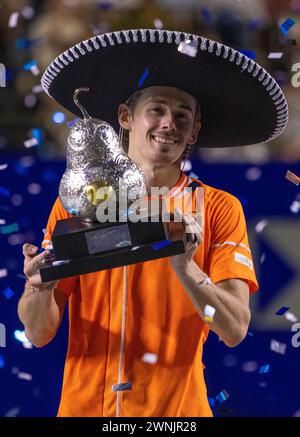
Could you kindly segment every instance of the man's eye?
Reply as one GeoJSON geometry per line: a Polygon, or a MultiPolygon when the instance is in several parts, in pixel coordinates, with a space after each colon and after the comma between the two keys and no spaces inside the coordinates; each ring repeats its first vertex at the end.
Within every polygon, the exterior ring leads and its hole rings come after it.
{"type": "Polygon", "coordinates": [[[150,111],[159,112],[161,111],[161,108],[157,107],[153,107],[155,108],[150,108],[150,111]]]}

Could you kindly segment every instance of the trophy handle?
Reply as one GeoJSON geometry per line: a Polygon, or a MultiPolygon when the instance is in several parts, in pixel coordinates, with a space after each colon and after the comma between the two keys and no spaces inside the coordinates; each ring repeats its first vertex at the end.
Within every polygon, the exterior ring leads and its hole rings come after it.
{"type": "Polygon", "coordinates": [[[79,102],[77,97],[78,95],[81,91],[85,91],[85,92],[89,91],[89,88],[85,87],[81,87],[77,89],[76,89],[73,95],[73,100],[76,105],[81,111],[83,115],[85,121],[91,119],[91,117],[85,109],[79,102]]]}

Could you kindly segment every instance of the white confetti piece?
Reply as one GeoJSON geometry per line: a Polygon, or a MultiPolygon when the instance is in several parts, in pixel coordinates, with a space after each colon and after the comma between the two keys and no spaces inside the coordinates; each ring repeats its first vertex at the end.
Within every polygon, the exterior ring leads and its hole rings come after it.
{"type": "Polygon", "coordinates": [[[269,224],[269,221],[265,219],[260,221],[256,224],[255,229],[255,231],[258,233],[262,232],[265,227],[269,224]]]}
{"type": "Polygon", "coordinates": [[[20,408],[18,407],[14,407],[7,411],[4,415],[4,417],[15,417],[19,414],[20,410],[20,408]]]}
{"type": "Polygon", "coordinates": [[[18,372],[17,376],[18,376],[19,379],[28,380],[26,381],[31,381],[32,379],[32,375],[28,373],[24,372],[18,372]]]}
{"type": "Polygon", "coordinates": [[[300,208],[300,202],[296,200],[294,201],[293,202],[290,207],[290,211],[295,214],[297,214],[299,212],[300,208]]]}
{"type": "Polygon", "coordinates": [[[6,277],[8,273],[7,269],[0,269],[0,278],[6,277]]]}
{"type": "Polygon", "coordinates": [[[159,19],[154,19],[153,23],[156,29],[163,29],[164,26],[162,21],[159,19]]]}
{"type": "Polygon", "coordinates": [[[258,167],[252,167],[246,170],[248,171],[245,172],[245,176],[247,180],[251,181],[255,181],[259,179],[261,177],[262,173],[261,169],[258,167]]]}
{"type": "Polygon", "coordinates": [[[213,319],[216,311],[215,308],[209,305],[205,305],[204,312],[204,320],[208,322],[213,322],[213,319]]]}
{"type": "Polygon", "coordinates": [[[242,370],[249,373],[257,371],[257,370],[259,366],[257,362],[255,361],[248,361],[242,364],[242,370]]]}
{"type": "Polygon", "coordinates": [[[288,311],[284,314],[284,317],[289,321],[293,323],[296,323],[298,320],[298,318],[292,313],[288,311]]]}
{"type": "Polygon", "coordinates": [[[286,350],[286,346],[287,347],[285,343],[281,343],[273,339],[271,339],[270,348],[273,351],[277,353],[284,354],[285,354],[286,350]]]}
{"type": "Polygon", "coordinates": [[[13,28],[17,26],[18,22],[19,14],[19,12],[15,12],[11,14],[9,19],[8,26],[9,28],[13,28]]]}
{"type": "Polygon", "coordinates": [[[283,52],[270,52],[268,56],[268,59],[281,59],[283,55],[283,52]]]}
{"type": "Polygon", "coordinates": [[[142,361],[146,363],[153,364],[155,364],[156,363],[158,358],[156,354],[152,353],[144,353],[143,358],[142,356],[142,361]]]}
{"type": "Polygon", "coordinates": [[[41,85],[35,85],[34,87],[33,85],[32,92],[35,94],[43,92],[43,89],[41,85]]]}
{"type": "Polygon", "coordinates": [[[4,164],[0,165],[0,171],[5,170],[8,166],[7,162],[6,164],[4,164]]]}
{"type": "Polygon", "coordinates": [[[187,160],[181,164],[181,170],[189,172],[187,171],[190,171],[192,168],[192,164],[190,160],[187,160]]]}
{"type": "Polygon", "coordinates": [[[178,51],[181,53],[191,57],[196,57],[198,50],[198,41],[196,40],[187,40],[181,42],[178,47],[178,51]]]}
{"type": "Polygon", "coordinates": [[[30,69],[33,74],[34,75],[36,76],[40,74],[40,70],[38,66],[37,65],[33,65],[30,69]]]}
{"type": "Polygon", "coordinates": [[[7,222],[3,219],[0,219],[0,225],[5,225],[6,223],[7,222]]]}
{"type": "Polygon", "coordinates": [[[29,148],[37,145],[38,143],[38,139],[34,137],[32,138],[31,138],[28,140],[24,141],[24,144],[26,148],[29,148]]]}

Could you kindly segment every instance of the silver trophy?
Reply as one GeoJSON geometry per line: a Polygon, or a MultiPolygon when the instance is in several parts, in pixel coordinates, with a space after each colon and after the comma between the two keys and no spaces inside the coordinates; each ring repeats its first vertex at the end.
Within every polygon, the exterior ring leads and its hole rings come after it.
{"type": "Polygon", "coordinates": [[[83,119],[78,121],[70,131],[67,142],[66,153],[66,169],[59,184],[59,197],[64,208],[72,217],[57,221],[52,237],[53,250],[55,258],[50,261],[46,261],[40,271],[41,277],[44,282],[72,276],[163,257],[184,252],[186,243],[182,223],[173,223],[173,227],[163,222],[161,214],[146,220],[131,222],[129,211],[132,204],[143,199],[146,194],[146,181],[141,169],[125,154],[114,130],[107,122],[91,117],[78,101],[78,92],[90,90],[83,87],[74,91],[73,100],[83,113],[83,119]],[[98,208],[105,203],[113,203],[118,213],[114,221],[105,220],[105,208],[98,208]],[[131,195],[126,198],[126,209],[120,207],[123,189],[131,195]]]}

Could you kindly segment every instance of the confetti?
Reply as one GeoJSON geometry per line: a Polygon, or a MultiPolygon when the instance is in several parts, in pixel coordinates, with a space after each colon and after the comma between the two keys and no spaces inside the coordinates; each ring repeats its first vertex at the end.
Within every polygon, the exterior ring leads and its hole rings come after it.
{"type": "Polygon", "coordinates": [[[204,320],[207,322],[213,322],[213,319],[216,311],[215,308],[209,305],[205,305],[204,312],[204,320]]]}
{"type": "Polygon", "coordinates": [[[297,214],[299,212],[300,208],[300,202],[296,200],[295,200],[290,207],[290,211],[295,214],[297,214]]]}
{"type": "Polygon", "coordinates": [[[216,403],[216,400],[214,398],[210,397],[208,397],[208,401],[211,408],[215,408],[214,407],[216,403]]]}
{"type": "Polygon", "coordinates": [[[6,224],[6,221],[4,219],[0,219],[0,225],[6,224]]]}
{"type": "Polygon", "coordinates": [[[260,258],[260,262],[261,264],[264,263],[266,256],[266,255],[264,252],[260,258]]]}
{"type": "Polygon", "coordinates": [[[254,361],[249,361],[242,364],[242,370],[249,373],[254,372],[258,369],[258,363],[254,361]]]}
{"type": "Polygon", "coordinates": [[[283,55],[283,52],[270,52],[268,56],[268,59],[281,59],[283,55]]]}
{"type": "Polygon", "coordinates": [[[74,127],[74,126],[77,122],[78,120],[79,122],[80,118],[73,118],[73,119],[67,122],[67,126],[70,128],[74,127]]]}
{"type": "Polygon", "coordinates": [[[30,194],[36,195],[40,193],[42,189],[42,188],[39,184],[35,183],[32,183],[28,185],[27,189],[30,194]]]}
{"type": "Polygon", "coordinates": [[[294,26],[296,22],[296,19],[294,17],[290,17],[284,21],[280,26],[280,29],[284,35],[287,35],[288,31],[289,33],[290,28],[294,26]]]}
{"type": "Polygon", "coordinates": [[[0,269],[0,278],[6,277],[8,273],[7,269],[0,269]]]}
{"type": "Polygon", "coordinates": [[[269,221],[265,219],[260,221],[256,224],[255,229],[255,231],[258,233],[262,232],[265,227],[269,224],[269,221]]]}
{"type": "Polygon", "coordinates": [[[162,241],[161,241],[157,243],[152,244],[152,249],[157,250],[167,246],[173,243],[172,242],[171,240],[164,240],[162,241]]]}
{"type": "Polygon", "coordinates": [[[18,232],[19,231],[19,227],[18,223],[13,223],[13,224],[2,226],[0,228],[0,233],[3,234],[9,234],[14,232],[18,232]]]}
{"type": "Polygon", "coordinates": [[[131,390],[132,388],[132,383],[129,382],[127,383],[114,384],[112,387],[112,391],[114,392],[119,391],[124,391],[131,390]]]}
{"type": "Polygon", "coordinates": [[[300,182],[300,178],[296,175],[290,171],[288,170],[285,176],[285,178],[289,180],[291,182],[298,186],[300,182]]]}
{"type": "Polygon", "coordinates": [[[19,379],[28,380],[26,381],[31,381],[32,379],[32,375],[28,373],[24,372],[19,372],[17,375],[19,379]]]}
{"type": "Polygon", "coordinates": [[[261,169],[258,167],[252,167],[246,170],[248,171],[245,172],[245,176],[247,180],[251,181],[255,181],[259,179],[261,177],[262,173],[261,169]]]}
{"type": "Polygon", "coordinates": [[[21,9],[21,13],[22,15],[25,19],[29,19],[33,18],[33,17],[35,13],[34,8],[31,6],[27,5],[25,6],[21,9]]]}
{"type": "Polygon", "coordinates": [[[259,370],[259,374],[266,373],[268,373],[270,368],[270,364],[264,364],[266,365],[262,365],[259,370]]]}
{"type": "Polygon", "coordinates": [[[298,318],[292,313],[288,311],[284,314],[284,317],[289,321],[293,323],[296,323],[298,320],[298,318]]]}
{"type": "Polygon", "coordinates": [[[3,291],[4,296],[8,299],[11,299],[14,295],[15,294],[9,286],[7,286],[3,291]]]}
{"type": "Polygon", "coordinates": [[[156,29],[163,29],[164,26],[162,21],[159,19],[154,19],[153,23],[156,29]]]}
{"type": "Polygon", "coordinates": [[[24,144],[26,148],[29,148],[35,146],[39,144],[39,142],[37,138],[33,137],[28,140],[24,141],[24,144]]]}
{"type": "Polygon", "coordinates": [[[60,124],[62,124],[65,120],[66,117],[64,113],[60,112],[56,112],[52,115],[52,119],[55,123],[60,124]]]}
{"type": "Polygon", "coordinates": [[[253,336],[253,333],[249,331],[248,330],[247,335],[252,336],[253,336]]]}
{"type": "Polygon", "coordinates": [[[270,349],[275,352],[278,353],[285,355],[287,345],[285,343],[281,343],[273,339],[271,339],[270,345],[270,349]]]}
{"type": "Polygon", "coordinates": [[[140,78],[138,83],[138,87],[141,88],[146,78],[148,77],[149,73],[148,67],[144,72],[140,78]]]}
{"type": "Polygon", "coordinates": [[[239,50],[239,52],[245,55],[249,58],[251,59],[255,59],[255,52],[250,50],[239,50]]]}
{"type": "Polygon", "coordinates": [[[181,170],[188,172],[189,171],[192,169],[192,165],[191,161],[187,160],[185,162],[181,164],[181,170]]]}
{"type": "Polygon", "coordinates": [[[190,171],[189,176],[196,179],[199,179],[199,177],[196,173],[192,172],[191,173],[190,171]]]}
{"type": "Polygon", "coordinates": [[[142,361],[146,363],[153,364],[155,364],[156,363],[158,358],[156,354],[150,353],[144,353],[143,358],[142,356],[142,361]]]}
{"type": "Polygon", "coordinates": [[[223,390],[217,395],[216,394],[216,399],[221,403],[225,402],[229,397],[229,394],[228,393],[225,389],[223,390]]]}
{"type": "Polygon", "coordinates": [[[1,164],[0,167],[0,171],[5,170],[8,166],[7,162],[6,164],[1,164]]]}
{"type": "Polygon", "coordinates": [[[37,99],[35,95],[33,94],[29,94],[27,95],[26,95],[24,99],[24,103],[25,107],[31,108],[34,107],[37,102],[37,99]]]}
{"type": "Polygon", "coordinates": [[[20,410],[20,408],[18,407],[14,407],[7,411],[4,415],[4,417],[15,417],[19,414],[20,410]]]}
{"type": "Polygon", "coordinates": [[[284,306],[280,308],[275,314],[276,315],[283,315],[291,308],[287,307],[284,306]]]}
{"type": "Polygon", "coordinates": [[[8,26],[9,28],[13,28],[17,26],[18,22],[19,14],[19,12],[15,12],[11,14],[9,18],[8,26]]]}
{"type": "Polygon", "coordinates": [[[187,40],[181,42],[178,47],[178,51],[181,53],[191,57],[196,57],[198,50],[198,41],[196,40],[187,40]]]}
{"type": "Polygon", "coordinates": [[[18,194],[14,194],[11,198],[11,203],[15,206],[20,206],[23,202],[23,200],[22,196],[18,194]]]}
{"type": "Polygon", "coordinates": [[[26,71],[31,71],[34,75],[38,75],[40,72],[40,71],[37,65],[37,61],[35,60],[33,60],[23,65],[23,69],[26,71]]]}
{"type": "Polygon", "coordinates": [[[5,361],[3,356],[1,354],[0,357],[0,368],[3,368],[5,365],[5,361]]]}
{"type": "Polygon", "coordinates": [[[43,92],[43,89],[41,85],[35,85],[34,87],[33,85],[32,92],[36,94],[39,93],[43,92]]]}

